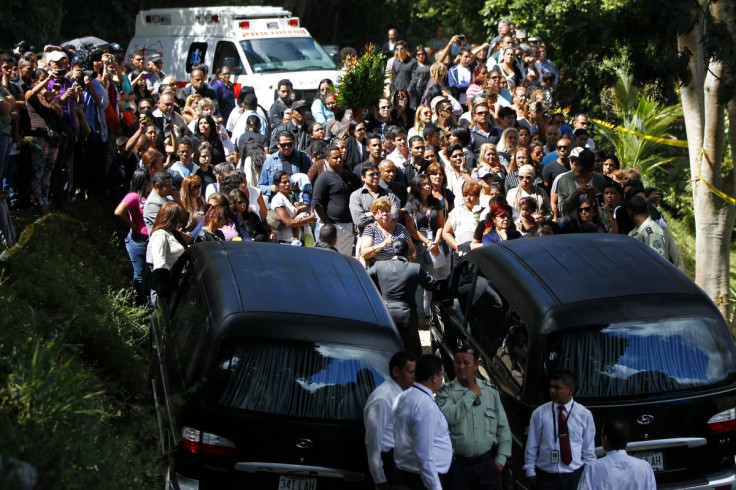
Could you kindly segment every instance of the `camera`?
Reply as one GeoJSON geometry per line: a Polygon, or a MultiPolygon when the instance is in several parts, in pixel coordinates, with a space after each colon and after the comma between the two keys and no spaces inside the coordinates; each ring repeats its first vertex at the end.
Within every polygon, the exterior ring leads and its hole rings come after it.
{"type": "Polygon", "coordinates": [[[466,36],[463,34],[459,34],[458,36],[458,40],[461,44],[465,43],[466,39],[466,36]]]}

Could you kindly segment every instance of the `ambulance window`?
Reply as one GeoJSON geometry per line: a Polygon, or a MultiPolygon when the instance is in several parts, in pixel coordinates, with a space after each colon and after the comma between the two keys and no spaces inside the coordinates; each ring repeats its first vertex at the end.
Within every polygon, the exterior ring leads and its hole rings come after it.
{"type": "Polygon", "coordinates": [[[186,72],[190,74],[192,67],[204,63],[207,50],[207,43],[198,42],[198,43],[191,43],[187,56],[186,63],[186,72]]]}
{"type": "Polygon", "coordinates": [[[215,59],[213,68],[213,72],[215,72],[226,64],[226,60],[232,71],[236,71],[240,67],[242,72],[242,63],[235,44],[231,42],[221,41],[217,45],[215,53],[215,59]],[[230,60],[226,59],[230,58],[230,60]]]}

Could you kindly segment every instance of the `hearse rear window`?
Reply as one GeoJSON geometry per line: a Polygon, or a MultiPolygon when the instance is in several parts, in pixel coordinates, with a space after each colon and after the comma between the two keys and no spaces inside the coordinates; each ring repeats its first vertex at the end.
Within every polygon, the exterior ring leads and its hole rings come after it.
{"type": "Polygon", "coordinates": [[[733,348],[717,323],[706,319],[685,318],[654,321],[611,324],[600,328],[566,330],[549,337],[547,345],[546,362],[550,370],[565,368],[575,373],[579,381],[576,396],[583,398],[633,397],[712,387],[723,383],[736,372],[733,348]]]}
{"type": "Polygon", "coordinates": [[[328,420],[362,420],[362,411],[369,394],[389,376],[388,369],[390,354],[360,347],[323,343],[297,343],[271,342],[254,339],[230,339],[209,381],[215,383],[208,387],[208,398],[217,400],[218,405],[243,410],[280,415],[328,420]]]}

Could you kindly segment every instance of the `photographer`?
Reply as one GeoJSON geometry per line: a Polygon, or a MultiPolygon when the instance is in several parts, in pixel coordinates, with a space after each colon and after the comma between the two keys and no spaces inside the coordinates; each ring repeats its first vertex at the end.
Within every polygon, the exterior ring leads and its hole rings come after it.
{"type": "Polygon", "coordinates": [[[42,72],[37,82],[25,95],[26,106],[30,122],[30,140],[29,145],[31,152],[31,200],[42,216],[49,214],[48,202],[51,176],[56,162],[59,148],[64,145],[64,138],[59,132],[59,124],[64,115],[61,103],[55,98],[54,93],[47,90],[45,83],[49,75],[42,72]]]}
{"type": "Polygon", "coordinates": [[[82,57],[74,57],[74,84],[83,88],[83,107],[84,117],[91,130],[83,146],[84,152],[79,175],[80,189],[88,194],[98,194],[102,191],[103,179],[105,174],[108,133],[105,111],[109,104],[109,99],[107,91],[98,78],[107,79],[107,68],[110,62],[108,57],[104,63],[102,59],[102,52],[91,54],[92,67],[97,69],[90,70],[88,65],[83,65],[82,57]]]}
{"type": "MultiPolygon", "coordinates": [[[[65,140],[59,150],[51,181],[51,194],[57,204],[64,208],[69,206],[69,197],[63,189],[68,180],[70,191],[73,187],[74,181],[74,165],[77,134],[79,126],[78,117],[82,115],[80,104],[83,90],[78,84],[74,85],[66,75],[70,66],[67,54],[58,47],[54,46],[47,46],[45,55],[49,77],[46,83],[47,90],[53,93],[55,97],[61,104],[63,115],[60,125],[60,132],[65,135],[65,140]]],[[[41,71],[36,74],[40,76],[41,71]]]]}

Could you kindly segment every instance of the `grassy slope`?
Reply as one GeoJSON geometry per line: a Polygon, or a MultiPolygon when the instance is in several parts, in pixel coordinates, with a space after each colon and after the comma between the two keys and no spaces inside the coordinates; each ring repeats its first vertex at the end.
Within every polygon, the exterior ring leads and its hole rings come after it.
{"type": "MultiPolygon", "coordinates": [[[[25,248],[0,264],[0,436],[0,453],[5,461],[12,456],[42,469],[55,461],[62,470],[51,477],[57,481],[53,488],[149,488],[156,486],[157,463],[155,420],[146,409],[147,323],[144,310],[130,307],[130,265],[115,229],[116,224],[111,212],[94,203],[78,203],[72,221],[55,217],[34,225],[34,233],[25,248]]],[[[29,214],[14,215],[18,233],[35,217],[29,214]]],[[[7,473],[0,472],[0,487],[5,487],[7,473]]]]}

